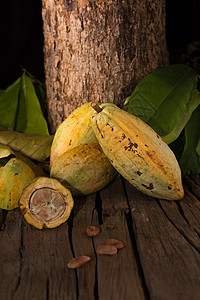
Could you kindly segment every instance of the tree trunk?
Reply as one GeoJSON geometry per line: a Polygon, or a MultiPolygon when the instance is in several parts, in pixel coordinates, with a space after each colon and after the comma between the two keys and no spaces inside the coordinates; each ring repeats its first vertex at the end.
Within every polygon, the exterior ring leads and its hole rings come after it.
{"type": "Polygon", "coordinates": [[[145,1],[135,0],[124,1],[112,0],[105,1],[99,0],[95,1],[87,0],[78,1],[74,0],[43,0],[43,6],[42,13],[43,17],[45,70],[47,93],[49,120],[52,133],[54,133],[59,124],[78,106],[89,101],[112,102],[121,106],[124,101],[131,93],[136,85],[144,76],[168,63],[168,55],[165,37],[165,0],[149,0],[145,1]]]}

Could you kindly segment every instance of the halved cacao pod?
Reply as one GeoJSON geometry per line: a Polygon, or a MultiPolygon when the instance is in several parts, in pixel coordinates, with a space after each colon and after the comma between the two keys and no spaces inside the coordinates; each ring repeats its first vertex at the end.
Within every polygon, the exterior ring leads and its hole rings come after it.
{"type": "Polygon", "coordinates": [[[11,158],[6,164],[6,165],[1,167],[0,170],[0,208],[8,210],[11,210],[17,207],[18,207],[18,202],[23,189],[23,188],[35,178],[35,175],[31,168],[25,163],[21,160],[16,158],[11,158]]]}
{"type": "MultiPolygon", "coordinates": [[[[98,143],[97,139],[91,126],[91,117],[93,113],[93,110],[91,106],[91,102],[82,105],[76,109],[61,123],[56,132],[53,141],[51,148],[50,159],[50,167],[52,167],[58,157],[64,153],[68,150],[78,145],[86,143],[98,143]]],[[[106,105],[113,105],[109,103],[100,104],[99,102],[100,107],[104,107],[106,105]]]]}
{"type": "Polygon", "coordinates": [[[19,206],[22,213],[27,222],[35,227],[39,229],[46,228],[54,228],[67,221],[71,213],[74,204],[71,192],[55,179],[44,177],[38,177],[29,184],[23,191],[21,197],[19,201],[19,206]]]}
{"type": "Polygon", "coordinates": [[[174,154],[168,146],[155,131],[140,119],[125,111],[120,109],[116,105],[109,106],[105,106],[102,110],[98,108],[96,103],[91,104],[95,110],[91,120],[93,129],[100,144],[105,154],[113,165],[121,175],[129,181],[133,185],[141,191],[153,197],[171,200],[178,200],[184,198],[184,192],[181,177],[181,171],[175,156],[174,154]]]}
{"type": "Polygon", "coordinates": [[[103,152],[99,144],[91,144],[82,144],[70,149],[64,153],[57,159],[55,163],[51,169],[50,176],[59,180],[62,184],[70,189],[74,195],[87,195],[95,192],[101,189],[110,183],[114,178],[117,174],[117,172],[107,158],[103,152]]]}

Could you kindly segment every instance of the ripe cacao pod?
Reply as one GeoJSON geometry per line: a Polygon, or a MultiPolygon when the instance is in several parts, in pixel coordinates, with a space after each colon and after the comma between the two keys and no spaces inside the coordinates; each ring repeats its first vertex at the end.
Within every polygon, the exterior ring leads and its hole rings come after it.
{"type": "Polygon", "coordinates": [[[67,221],[71,213],[74,204],[72,196],[70,191],[63,186],[55,179],[44,177],[38,177],[30,183],[23,191],[21,197],[19,201],[19,206],[22,213],[27,222],[35,227],[39,229],[45,228],[54,228],[67,221]]]}
{"type": "Polygon", "coordinates": [[[0,208],[8,210],[11,210],[17,207],[18,207],[18,202],[23,189],[23,188],[35,178],[35,175],[31,168],[25,163],[21,160],[16,158],[11,158],[6,164],[6,165],[1,167],[0,170],[0,208]]]}
{"type": "MultiPolygon", "coordinates": [[[[93,110],[91,106],[91,102],[82,105],[73,111],[60,125],[56,131],[52,144],[51,148],[50,159],[50,167],[52,167],[58,157],[68,150],[78,145],[86,143],[98,143],[98,142],[91,126],[91,117],[93,113],[93,110]]],[[[109,104],[99,104],[102,108],[106,105],[111,105],[109,104]]]]}
{"type": "Polygon", "coordinates": [[[68,150],[64,153],[57,159],[50,172],[50,176],[57,179],[65,186],[71,190],[73,195],[87,195],[95,192],[101,189],[111,182],[117,174],[117,172],[107,158],[99,145],[100,144],[91,143],[89,144],[82,144],[68,150]]]}
{"type": "Polygon", "coordinates": [[[155,131],[140,119],[114,105],[110,106],[105,106],[100,112],[96,105],[98,104],[94,103],[92,105],[95,110],[91,120],[92,126],[101,147],[105,154],[118,172],[134,186],[141,191],[153,197],[171,200],[178,200],[183,198],[184,194],[181,178],[181,173],[180,168],[174,154],[168,146],[155,131]]]}

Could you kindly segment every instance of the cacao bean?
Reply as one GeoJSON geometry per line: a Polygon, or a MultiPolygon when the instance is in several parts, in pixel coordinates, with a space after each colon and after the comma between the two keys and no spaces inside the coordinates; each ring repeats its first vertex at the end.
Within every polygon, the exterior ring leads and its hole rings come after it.
{"type": "Polygon", "coordinates": [[[107,240],[105,241],[107,245],[111,245],[116,247],[117,249],[121,249],[125,247],[124,243],[121,241],[116,239],[110,238],[109,239],[105,239],[107,240]]]}
{"type": "Polygon", "coordinates": [[[117,248],[115,246],[111,245],[101,245],[96,248],[96,253],[100,255],[113,255],[117,254],[117,248]]]}
{"type": "Polygon", "coordinates": [[[95,226],[91,226],[93,225],[89,226],[86,228],[86,234],[90,237],[94,237],[100,234],[100,230],[101,231],[99,227],[95,226]]]}
{"type": "Polygon", "coordinates": [[[79,256],[81,257],[77,257],[70,260],[67,265],[69,267],[67,268],[73,269],[78,268],[84,265],[90,261],[91,259],[91,257],[87,256],[79,256]]]}

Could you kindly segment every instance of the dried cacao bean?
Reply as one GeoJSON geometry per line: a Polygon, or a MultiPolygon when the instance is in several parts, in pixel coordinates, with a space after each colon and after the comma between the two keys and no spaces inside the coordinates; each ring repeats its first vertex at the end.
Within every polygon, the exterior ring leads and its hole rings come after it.
{"type": "Polygon", "coordinates": [[[91,257],[87,256],[81,256],[74,258],[69,261],[67,265],[69,267],[67,268],[73,269],[78,268],[84,265],[91,260],[91,257]]]}
{"type": "Polygon", "coordinates": [[[115,246],[109,245],[101,245],[96,248],[96,253],[100,255],[113,255],[117,254],[117,248],[115,246]]]}
{"type": "Polygon", "coordinates": [[[109,239],[105,239],[107,240],[105,241],[107,245],[111,245],[116,247],[117,249],[121,249],[125,247],[124,243],[121,241],[116,239],[110,238],[109,239]]]}
{"type": "Polygon", "coordinates": [[[99,235],[99,234],[101,231],[99,227],[95,226],[91,226],[93,225],[89,226],[86,228],[86,234],[90,237],[94,237],[98,235],[99,235]]]}

